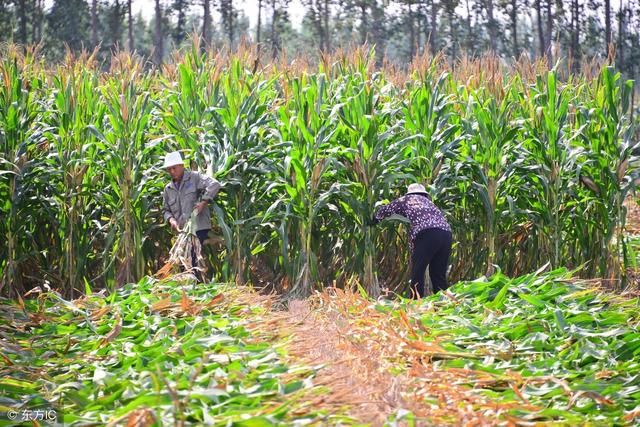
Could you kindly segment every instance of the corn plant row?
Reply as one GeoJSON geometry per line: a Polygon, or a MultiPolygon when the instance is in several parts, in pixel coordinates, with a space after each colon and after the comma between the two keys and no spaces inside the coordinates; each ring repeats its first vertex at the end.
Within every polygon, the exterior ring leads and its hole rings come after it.
{"type": "Polygon", "coordinates": [[[545,265],[579,267],[581,276],[604,278],[613,288],[626,285],[626,269],[635,263],[625,237],[625,200],[633,190],[637,173],[637,139],[629,115],[632,84],[607,66],[594,78],[576,76],[561,82],[554,70],[524,75],[512,70],[485,76],[480,68],[471,77],[447,71],[437,59],[399,78],[397,73],[373,70],[371,52],[324,62],[314,68],[257,66],[250,53],[223,54],[202,53],[195,47],[161,70],[146,70],[138,58],[120,53],[106,72],[89,56],[70,58],[53,67],[36,54],[7,49],[0,63],[0,214],[0,231],[8,243],[0,246],[1,292],[21,292],[45,280],[64,290],[66,297],[83,291],[85,285],[114,287],[134,281],[162,266],[171,245],[171,236],[160,215],[161,190],[167,178],[159,167],[166,150],[182,149],[193,165],[226,184],[214,207],[214,227],[224,244],[208,252],[216,279],[253,282],[257,265],[293,296],[304,296],[323,284],[359,282],[374,296],[384,287],[399,291],[406,283],[406,234],[387,224],[375,229],[366,225],[378,202],[398,196],[409,182],[422,181],[453,226],[455,244],[450,279],[454,281],[500,270],[514,276],[545,265]]]}

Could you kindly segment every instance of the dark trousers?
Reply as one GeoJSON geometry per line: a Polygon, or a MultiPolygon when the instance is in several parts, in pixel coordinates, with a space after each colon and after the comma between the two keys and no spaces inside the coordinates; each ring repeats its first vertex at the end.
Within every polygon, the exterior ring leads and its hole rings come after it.
{"type": "Polygon", "coordinates": [[[425,274],[427,266],[429,266],[429,274],[433,288],[433,292],[435,293],[448,287],[446,276],[452,244],[452,235],[450,231],[434,228],[421,231],[415,238],[412,256],[412,266],[411,281],[413,296],[420,298],[425,297],[425,274]]]}
{"type": "MultiPolygon", "coordinates": [[[[200,230],[196,231],[196,235],[202,247],[203,252],[204,250],[203,244],[207,237],[210,230],[206,229],[207,230],[200,230]]],[[[203,283],[204,281],[204,272],[198,271],[200,270],[195,270],[195,275],[198,282],[203,283]]],[[[192,249],[192,266],[197,266],[197,257],[194,249],[192,249]]]]}

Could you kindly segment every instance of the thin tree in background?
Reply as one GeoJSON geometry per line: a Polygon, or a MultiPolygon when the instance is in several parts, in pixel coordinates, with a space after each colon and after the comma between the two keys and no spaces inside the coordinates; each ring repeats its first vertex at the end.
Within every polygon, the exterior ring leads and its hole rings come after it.
{"type": "Polygon", "coordinates": [[[625,24],[625,17],[624,0],[620,0],[620,3],[618,17],[618,45],[616,50],[616,54],[618,59],[618,68],[623,71],[625,62],[625,55],[623,43],[624,42],[625,24]]]}
{"type": "Polygon", "coordinates": [[[414,15],[412,7],[412,0],[407,1],[408,10],[408,14],[407,19],[408,17],[409,37],[410,43],[409,56],[409,60],[414,57],[415,53],[416,41],[416,36],[414,20],[414,15]]]}
{"type": "Polygon", "coordinates": [[[494,52],[497,52],[497,25],[494,14],[494,7],[493,0],[488,0],[486,5],[487,9],[488,23],[488,30],[490,41],[491,50],[494,52]]]}
{"type": "Polygon", "coordinates": [[[580,68],[580,48],[579,44],[580,36],[580,6],[578,0],[572,0],[571,7],[571,38],[570,49],[571,65],[572,63],[571,70],[573,72],[578,72],[580,68]]]}
{"type": "Polygon", "coordinates": [[[465,18],[466,24],[466,45],[467,53],[472,53],[475,49],[475,35],[472,30],[471,17],[471,13],[470,2],[469,0],[465,0],[466,8],[466,20],[465,18]]]}
{"type": "Polygon", "coordinates": [[[546,44],[545,49],[545,53],[547,56],[550,65],[553,61],[552,54],[552,42],[553,38],[552,33],[553,22],[553,18],[551,6],[551,0],[546,0],[546,12],[547,16],[546,27],[546,35],[545,40],[546,44]]]}
{"type": "Polygon", "coordinates": [[[110,41],[110,48],[115,51],[118,47],[122,38],[122,23],[124,12],[121,4],[121,0],[114,0],[113,5],[109,8],[107,17],[108,33],[106,39],[110,41]]]}
{"type": "Polygon", "coordinates": [[[325,45],[324,47],[325,51],[330,51],[331,47],[331,38],[329,25],[329,21],[330,9],[329,0],[324,0],[323,15],[324,27],[325,41],[325,45]]]}
{"type": "Polygon", "coordinates": [[[163,58],[163,44],[162,13],[162,9],[160,0],[155,0],[155,25],[154,48],[155,65],[159,66],[162,64],[163,58]]]}
{"type": "MultiPolygon", "coordinates": [[[[555,0],[555,12],[553,17],[554,25],[553,29],[554,29],[556,36],[556,42],[558,43],[559,49],[562,45],[563,39],[564,39],[563,34],[566,35],[566,24],[564,6],[563,0],[555,0]]],[[[565,56],[566,58],[566,53],[562,52],[558,52],[557,57],[565,56]]]]}
{"type": "Polygon", "coordinates": [[[234,47],[234,28],[235,24],[234,21],[235,13],[234,9],[233,0],[219,0],[219,9],[223,26],[226,31],[229,45],[230,47],[234,47]]]}
{"type": "Polygon", "coordinates": [[[545,43],[545,39],[543,31],[543,27],[541,7],[540,0],[534,0],[535,2],[536,17],[538,37],[538,41],[540,56],[544,56],[546,44],[545,43]]]}
{"type": "Polygon", "coordinates": [[[132,7],[132,0],[127,0],[127,4],[128,26],[128,48],[130,52],[133,52],[135,48],[133,28],[134,22],[133,24],[132,7]]]}
{"type": "Polygon", "coordinates": [[[360,0],[358,5],[360,10],[360,26],[359,30],[360,36],[360,43],[364,45],[367,41],[368,37],[368,14],[367,7],[368,5],[367,0],[360,0]]]}
{"type": "Polygon", "coordinates": [[[276,58],[280,49],[279,41],[279,37],[277,32],[278,16],[278,10],[276,0],[272,0],[271,4],[272,10],[271,35],[272,53],[272,58],[276,58]]]}
{"type": "Polygon", "coordinates": [[[46,17],[47,23],[47,28],[45,44],[48,55],[59,58],[63,57],[68,47],[71,52],[79,52],[91,45],[91,17],[90,4],[85,0],[55,0],[48,12],[46,17]]]}
{"type": "MultiPolygon", "coordinates": [[[[511,32],[512,42],[513,56],[517,58],[519,54],[518,38],[517,31],[518,22],[517,17],[517,8],[518,10],[517,0],[511,0],[510,5],[511,3],[509,14],[511,22],[511,32]]],[[[468,0],[467,2],[467,11],[468,9],[468,0]]]]}
{"type": "Polygon", "coordinates": [[[311,20],[318,44],[318,48],[322,51],[326,51],[330,50],[329,29],[329,4],[328,0],[305,0],[303,3],[308,10],[307,17],[311,20]]]}
{"type": "Polygon", "coordinates": [[[435,0],[429,0],[430,12],[430,16],[431,20],[429,29],[428,38],[430,46],[431,54],[434,55],[436,54],[438,48],[437,33],[437,16],[438,6],[435,0]]]}
{"type": "Polygon", "coordinates": [[[211,17],[210,4],[210,0],[203,0],[203,17],[202,36],[204,43],[205,47],[211,43],[211,17]]]}
{"type": "Polygon", "coordinates": [[[98,44],[98,17],[97,6],[98,0],[92,0],[91,9],[91,41],[92,47],[96,47],[98,44]]]}
{"type": "Polygon", "coordinates": [[[174,39],[177,46],[180,46],[185,37],[185,29],[186,21],[185,10],[188,6],[188,2],[185,0],[174,0],[173,8],[177,14],[176,25],[174,35],[174,39]]]}
{"type": "Polygon", "coordinates": [[[385,51],[385,43],[388,38],[386,22],[386,17],[384,5],[379,4],[377,0],[372,0],[371,11],[371,24],[370,24],[373,42],[376,48],[375,53],[377,65],[381,65],[385,51]]]}
{"type": "Polygon", "coordinates": [[[453,64],[457,56],[457,47],[458,43],[456,30],[457,26],[455,9],[458,3],[457,0],[445,0],[441,3],[444,9],[444,13],[446,14],[449,27],[448,36],[449,34],[449,41],[451,48],[449,52],[449,58],[453,64]]]}
{"type": "Polygon", "coordinates": [[[610,0],[604,0],[605,16],[605,56],[609,55],[609,47],[611,43],[611,9],[610,0]]]}
{"type": "Polygon", "coordinates": [[[26,45],[28,41],[27,38],[27,9],[26,0],[19,0],[18,4],[19,26],[19,41],[22,45],[26,45]]]}
{"type": "Polygon", "coordinates": [[[258,0],[258,16],[257,20],[256,37],[257,48],[259,52],[261,40],[261,22],[262,4],[262,0],[258,0]]]}
{"type": "Polygon", "coordinates": [[[34,0],[34,8],[32,16],[32,43],[37,43],[41,41],[42,37],[42,31],[43,9],[43,0],[34,0]]]}
{"type": "Polygon", "coordinates": [[[271,25],[269,38],[271,46],[272,58],[275,59],[282,50],[282,45],[281,34],[284,29],[284,27],[288,21],[288,16],[286,11],[290,4],[290,0],[271,0],[270,6],[271,8],[271,25]]]}

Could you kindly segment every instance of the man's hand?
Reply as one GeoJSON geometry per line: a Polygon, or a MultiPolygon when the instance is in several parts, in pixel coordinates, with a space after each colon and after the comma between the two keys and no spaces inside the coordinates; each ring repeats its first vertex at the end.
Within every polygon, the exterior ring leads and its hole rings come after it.
{"type": "Polygon", "coordinates": [[[207,206],[208,202],[203,200],[203,201],[200,202],[196,204],[194,210],[198,213],[196,214],[200,214],[205,207],[207,206]]]}
{"type": "Polygon", "coordinates": [[[169,219],[169,223],[173,230],[177,231],[175,232],[180,232],[179,226],[177,220],[173,217],[169,219]]]}

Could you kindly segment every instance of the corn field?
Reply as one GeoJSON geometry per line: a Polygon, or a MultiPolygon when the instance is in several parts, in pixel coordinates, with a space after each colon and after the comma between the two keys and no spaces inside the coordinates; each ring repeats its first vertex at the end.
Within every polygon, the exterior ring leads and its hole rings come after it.
{"type": "Polygon", "coordinates": [[[606,65],[588,75],[562,76],[540,63],[507,65],[492,57],[462,61],[452,68],[443,58],[418,58],[404,70],[375,68],[374,52],[365,49],[325,57],[315,66],[301,59],[290,64],[259,64],[254,50],[247,48],[234,53],[202,52],[196,44],[191,50],[174,53],[173,62],[159,70],[147,68],[143,59],[120,52],[107,69],[90,55],[71,57],[52,67],[35,49],[21,54],[16,47],[5,47],[0,62],[0,233],[7,241],[0,246],[0,290],[6,295],[20,294],[45,281],[69,298],[97,288],[113,289],[157,271],[167,257],[173,238],[161,215],[161,191],[169,178],[161,168],[164,153],[180,149],[195,167],[225,184],[213,207],[213,235],[207,253],[215,279],[243,284],[264,281],[296,298],[325,286],[358,283],[372,295],[404,289],[408,277],[405,229],[390,221],[375,229],[367,225],[379,202],[399,196],[410,182],[422,181],[453,227],[454,242],[450,282],[501,271],[507,275],[521,275],[546,265],[579,269],[580,276],[603,278],[614,288],[627,286],[627,269],[637,257],[624,232],[627,199],[638,176],[638,143],[630,102],[633,84],[606,65]]]}

